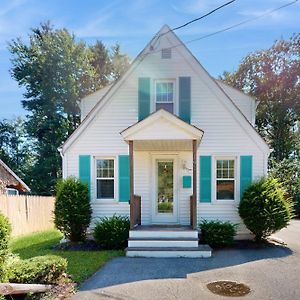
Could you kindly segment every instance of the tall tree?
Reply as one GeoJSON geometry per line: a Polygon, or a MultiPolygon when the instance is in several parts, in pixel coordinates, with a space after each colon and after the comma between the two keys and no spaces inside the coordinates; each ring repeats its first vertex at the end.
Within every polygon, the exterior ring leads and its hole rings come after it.
{"type": "Polygon", "coordinates": [[[116,45],[112,47],[111,59],[112,69],[111,75],[113,80],[117,80],[118,79],[128,70],[130,63],[129,57],[125,54],[123,54],[121,53],[121,49],[119,44],[116,44],[116,45]]]}
{"type": "Polygon", "coordinates": [[[34,191],[41,194],[51,194],[56,180],[61,174],[61,159],[57,149],[61,144],[78,126],[80,112],[78,103],[81,98],[97,88],[97,78],[95,70],[91,63],[92,59],[92,51],[82,42],[76,42],[75,37],[65,29],[54,29],[46,22],[39,27],[32,30],[29,36],[29,45],[19,39],[13,40],[8,47],[12,55],[12,64],[11,75],[17,80],[19,85],[27,88],[24,94],[23,107],[29,112],[26,123],[28,134],[37,141],[35,148],[37,159],[32,172],[34,191]]]}
{"type": "Polygon", "coordinates": [[[231,73],[225,71],[221,78],[229,84],[240,89],[253,96],[259,101],[256,123],[257,128],[261,134],[265,137],[272,149],[271,157],[277,161],[287,158],[299,156],[299,132],[300,108],[300,34],[292,36],[289,40],[281,40],[277,41],[268,49],[255,52],[250,54],[243,59],[237,70],[231,73]]]}
{"type": "Polygon", "coordinates": [[[100,88],[104,87],[109,84],[111,77],[112,70],[112,66],[109,51],[106,47],[102,42],[97,40],[95,44],[90,47],[92,54],[92,58],[91,63],[94,68],[96,72],[97,80],[97,88],[100,88]]]}

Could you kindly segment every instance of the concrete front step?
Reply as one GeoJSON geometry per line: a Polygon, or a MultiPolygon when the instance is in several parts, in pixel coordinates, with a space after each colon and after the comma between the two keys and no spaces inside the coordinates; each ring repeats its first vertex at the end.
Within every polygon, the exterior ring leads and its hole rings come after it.
{"type": "Polygon", "coordinates": [[[163,238],[159,237],[161,238],[129,238],[128,241],[128,248],[135,247],[179,247],[183,248],[190,247],[197,247],[198,245],[198,238],[163,238]]]}
{"type": "Polygon", "coordinates": [[[129,238],[171,238],[175,239],[182,238],[198,238],[198,231],[196,230],[168,230],[164,229],[158,230],[152,230],[148,229],[150,230],[130,230],[129,234],[129,238]]]}
{"type": "Polygon", "coordinates": [[[207,258],[211,257],[212,253],[212,249],[207,245],[200,245],[197,247],[185,247],[187,248],[181,247],[130,247],[126,248],[126,257],[152,257],[173,258],[177,257],[196,258],[207,258]]]}

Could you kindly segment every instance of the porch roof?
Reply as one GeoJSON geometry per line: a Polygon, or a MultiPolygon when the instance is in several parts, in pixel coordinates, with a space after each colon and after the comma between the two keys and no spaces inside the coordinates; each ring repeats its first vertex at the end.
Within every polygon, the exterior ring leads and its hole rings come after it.
{"type": "Polygon", "coordinates": [[[185,122],[176,116],[163,109],[161,109],[153,113],[143,120],[132,125],[121,132],[122,136],[126,142],[130,141],[134,141],[134,150],[171,150],[192,151],[192,141],[196,140],[198,145],[200,142],[204,132],[198,128],[185,122]]]}

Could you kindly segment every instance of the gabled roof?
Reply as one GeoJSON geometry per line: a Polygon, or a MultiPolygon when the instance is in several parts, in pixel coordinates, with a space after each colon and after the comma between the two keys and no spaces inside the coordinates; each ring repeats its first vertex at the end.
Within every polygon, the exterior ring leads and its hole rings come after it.
{"type": "Polygon", "coordinates": [[[4,169],[9,173],[18,181],[25,191],[30,192],[30,188],[13,172],[0,158],[0,165],[3,166],[4,169]]]}
{"type": "Polygon", "coordinates": [[[241,126],[249,135],[262,151],[269,153],[270,150],[267,144],[235,104],[231,98],[227,95],[217,82],[213,79],[187,47],[167,25],[164,25],[161,29],[151,40],[135,59],[127,71],[106,93],[90,112],[80,125],[66,141],[59,150],[63,154],[66,150],[77,138],[92,121],[105,104],[114,94],[133,71],[144,59],[147,55],[151,55],[151,51],[157,52],[157,50],[153,50],[150,46],[155,39],[160,35],[168,36],[172,35],[177,42],[169,47],[176,47],[182,56],[187,59],[190,58],[195,62],[193,63],[187,62],[194,71],[200,75],[200,71],[202,71],[201,75],[205,74],[201,78],[215,95],[221,103],[225,104],[232,117],[236,119],[241,126]],[[225,102],[221,100],[225,98],[225,102]]]}
{"type": "Polygon", "coordinates": [[[156,140],[168,139],[177,140],[181,140],[194,139],[200,141],[202,137],[204,132],[200,129],[193,125],[188,124],[175,115],[169,112],[164,109],[160,109],[154,112],[144,119],[132,125],[124,130],[120,133],[125,141],[134,140],[149,140],[147,139],[156,140]],[[172,135],[172,128],[176,129],[175,135],[172,135]],[[152,126],[158,127],[160,130],[153,130],[152,126]],[[168,127],[165,131],[164,127],[168,127]]]}

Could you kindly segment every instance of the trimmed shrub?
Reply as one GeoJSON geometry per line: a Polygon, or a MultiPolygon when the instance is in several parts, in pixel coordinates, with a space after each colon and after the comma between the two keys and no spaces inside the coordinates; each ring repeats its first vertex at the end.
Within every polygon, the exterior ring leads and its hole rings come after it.
{"type": "Polygon", "coordinates": [[[4,282],[6,279],[5,262],[9,253],[9,245],[8,247],[11,231],[11,226],[8,219],[2,214],[0,212],[0,282],[4,282]]]}
{"type": "Polygon", "coordinates": [[[67,260],[58,256],[50,255],[44,256],[39,256],[28,259],[22,260],[15,260],[13,264],[9,273],[9,282],[18,283],[27,283],[52,284],[57,283],[64,273],[66,273],[67,265],[67,260]]]}
{"type": "Polygon", "coordinates": [[[115,215],[109,218],[107,217],[102,218],[96,223],[93,234],[95,241],[104,249],[124,249],[127,245],[127,240],[129,236],[130,222],[128,217],[115,215]]]}
{"type": "Polygon", "coordinates": [[[234,236],[236,235],[236,230],[237,224],[232,224],[232,223],[228,221],[224,222],[217,220],[210,221],[204,220],[199,224],[199,226],[201,230],[201,240],[206,243],[213,247],[221,247],[228,246],[232,244],[234,240],[234,236]]]}
{"type": "Polygon", "coordinates": [[[54,221],[56,227],[64,234],[66,238],[73,242],[81,241],[85,240],[86,236],[86,232],[91,220],[92,209],[91,208],[89,198],[88,186],[82,183],[78,179],[71,177],[66,179],[58,182],[56,189],[56,199],[54,213],[55,216],[54,221]]]}
{"type": "Polygon", "coordinates": [[[299,218],[300,216],[300,159],[285,159],[280,162],[271,161],[271,168],[269,174],[273,177],[278,179],[283,185],[289,195],[292,199],[294,203],[295,212],[299,218]]]}
{"type": "Polygon", "coordinates": [[[246,226],[255,236],[256,241],[260,242],[275,232],[287,226],[293,215],[293,205],[289,198],[286,198],[286,193],[277,179],[270,177],[268,178],[262,178],[259,180],[252,183],[245,191],[239,206],[239,213],[246,226]]]}

